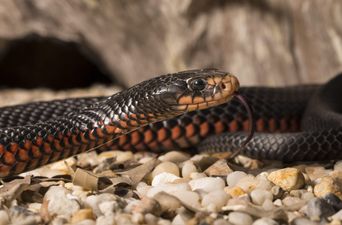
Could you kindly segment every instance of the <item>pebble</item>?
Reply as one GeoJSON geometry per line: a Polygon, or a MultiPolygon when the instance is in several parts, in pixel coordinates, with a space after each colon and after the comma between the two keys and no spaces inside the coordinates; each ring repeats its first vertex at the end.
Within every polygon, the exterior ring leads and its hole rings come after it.
{"type": "Polygon", "coordinates": [[[0,210],[0,225],[5,225],[9,224],[9,217],[6,211],[4,210],[0,210]]]}
{"type": "Polygon", "coordinates": [[[207,177],[206,174],[197,172],[194,172],[190,174],[190,178],[193,180],[201,178],[207,177]]]}
{"type": "Polygon", "coordinates": [[[190,159],[190,155],[184,152],[175,151],[171,151],[163,155],[161,155],[158,159],[161,161],[167,161],[172,162],[178,164],[187,160],[190,159]]]}
{"type": "Polygon", "coordinates": [[[229,197],[228,196],[223,190],[217,190],[212,192],[211,192],[203,196],[201,203],[202,206],[207,208],[210,204],[213,204],[215,206],[214,211],[218,211],[226,204],[229,197]]]}
{"type": "Polygon", "coordinates": [[[283,205],[286,206],[291,207],[292,210],[297,210],[301,208],[303,206],[304,206],[306,202],[303,200],[299,198],[295,197],[288,196],[286,197],[282,200],[283,205]]]}
{"type": "Polygon", "coordinates": [[[95,221],[88,219],[86,220],[84,220],[77,223],[74,223],[74,225],[95,225],[96,224],[95,221]]]}
{"type": "Polygon", "coordinates": [[[334,220],[338,220],[342,221],[342,209],[338,211],[338,212],[331,216],[332,219],[334,220]]]}
{"type": "Polygon", "coordinates": [[[115,219],[114,215],[108,215],[106,216],[102,215],[104,216],[99,216],[96,221],[96,225],[116,225],[115,219]]]}
{"type": "Polygon", "coordinates": [[[262,205],[267,199],[272,201],[273,200],[273,196],[271,192],[265,190],[259,189],[254,189],[250,194],[252,202],[258,205],[262,205]]]}
{"type": "Polygon", "coordinates": [[[268,179],[276,185],[280,186],[283,190],[289,191],[294,189],[298,189],[304,186],[305,180],[303,174],[296,168],[285,168],[278,170],[274,171],[269,174],[268,179]]]}
{"type": "Polygon", "coordinates": [[[100,160],[104,160],[110,158],[114,158],[116,159],[116,163],[122,163],[133,159],[133,153],[130,151],[103,151],[105,152],[101,152],[98,156],[99,161],[100,160]]]}
{"type": "MultiPolygon", "coordinates": [[[[87,197],[85,201],[85,205],[91,208],[92,208],[93,212],[96,216],[99,216],[103,214],[103,213],[99,207],[100,204],[107,201],[112,202],[112,201],[116,201],[117,199],[114,195],[107,193],[102,193],[104,194],[95,195],[91,195],[87,197]]],[[[106,209],[101,209],[104,210],[106,209]]]]}
{"type": "Polygon", "coordinates": [[[228,220],[223,219],[218,219],[214,221],[213,224],[214,225],[230,225],[232,224],[227,221],[228,220]]]}
{"type": "Polygon", "coordinates": [[[224,186],[225,188],[225,183],[221,178],[215,177],[204,177],[206,178],[201,178],[193,180],[190,181],[189,184],[192,190],[195,191],[208,193],[217,190],[223,190],[224,186]]]}
{"type": "Polygon", "coordinates": [[[86,208],[88,209],[81,209],[72,215],[71,222],[72,224],[77,223],[81,221],[89,219],[89,220],[93,220],[94,216],[93,211],[92,213],[92,209],[86,208]]]}
{"type": "Polygon", "coordinates": [[[151,188],[152,187],[143,182],[139,182],[137,185],[136,190],[139,195],[139,196],[143,196],[147,194],[147,193],[151,188]]]}
{"type": "Polygon", "coordinates": [[[325,195],[323,199],[337,211],[341,210],[342,208],[342,201],[335,195],[331,193],[329,194],[325,195]]]}
{"type": "Polygon", "coordinates": [[[143,214],[152,213],[156,215],[160,215],[161,213],[161,207],[158,202],[158,201],[154,200],[156,199],[151,198],[145,197],[138,201],[138,204],[133,207],[132,211],[136,213],[141,213],[143,214]]]}
{"type": "Polygon", "coordinates": [[[209,176],[226,176],[234,171],[228,166],[228,165],[226,160],[222,159],[217,161],[205,170],[204,173],[209,176]]]}
{"type": "Polygon", "coordinates": [[[321,179],[321,181],[314,186],[314,194],[318,197],[323,197],[330,193],[334,194],[341,199],[342,199],[342,186],[341,182],[337,179],[335,179],[332,177],[326,176],[321,179]]]}
{"type": "Polygon", "coordinates": [[[265,200],[262,205],[262,208],[267,211],[273,210],[275,206],[272,201],[271,199],[265,199],[265,200]]]}
{"type": "Polygon", "coordinates": [[[328,175],[328,170],[327,170],[322,166],[306,166],[304,170],[305,170],[305,172],[308,176],[311,181],[315,181],[317,179],[325,176],[328,175]]]}
{"type": "Polygon", "coordinates": [[[184,178],[190,178],[191,174],[197,172],[197,169],[193,162],[190,160],[189,160],[185,162],[184,163],[181,171],[183,179],[184,178]]]}
{"type": "Polygon", "coordinates": [[[80,205],[79,204],[76,200],[71,198],[70,192],[66,189],[60,186],[51,186],[44,196],[44,201],[48,201],[48,210],[50,214],[54,214],[61,215],[68,217],[72,216],[75,213],[80,209],[80,205]]]}
{"type": "Polygon", "coordinates": [[[103,215],[110,215],[114,213],[118,207],[118,203],[116,201],[112,201],[113,200],[109,201],[105,201],[101,202],[98,204],[98,208],[103,215]]]}
{"type": "Polygon", "coordinates": [[[249,215],[245,213],[239,212],[231,212],[228,216],[228,221],[233,224],[236,225],[251,225],[253,222],[252,217],[249,215]]]}
{"type": "Polygon", "coordinates": [[[309,218],[302,217],[298,217],[300,218],[296,218],[290,223],[293,225],[319,225],[319,224],[315,222],[308,219],[309,218]]]}
{"type": "Polygon", "coordinates": [[[235,186],[239,181],[240,180],[244,177],[248,175],[244,172],[240,171],[235,171],[229,174],[228,175],[226,181],[229,187],[230,186],[235,186]]]}
{"type": "Polygon", "coordinates": [[[323,217],[325,217],[325,218],[334,214],[335,212],[335,211],[332,206],[328,204],[325,200],[317,198],[312,198],[307,204],[306,210],[306,214],[311,220],[316,221],[321,221],[319,220],[323,217]]]}
{"type": "Polygon", "coordinates": [[[256,219],[258,220],[254,221],[252,225],[276,225],[280,224],[276,221],[270,218],[259,218],[261,219],[256,219]]]}
{"type": "Polygon", "coordinates": [[[164,192],[160,192],[154,196],[154,198],[159,204],[163,213],[170,213],[174,212],[179,208],[183,205],[182,204],[181,201],[177,198],[171,195],[164,192]]]}
{"type": "Polygon", "coordinates": [[[236,197],[246,194],[246,193],[242,188],[238,187],[225,187],[224,190],[226,193],[232,197],[236,197]]]}
{"type": "Polygon", "coordinates": [[[334,166],[334,170],[338,170],[342,171],[342,160],[338,161],[337,161],[334,166]]]}
{"type": "Polygon", "coordinates": [[[170,173],[174,175],[179,177],[180,175],[179,169],[177,165],[175,163],[171,162],[163,162],[156,166],[152,172],[152,178],[153,178],[159,174],[165,172],[170,173]]]}
{"type": "Polygon", "coordinates": [[[160,192],[165,192],[171,194],[178,192],[191,190],[189,184],[185,183],[180,183],[178,184],[167,184],[161,185],[154,187],[150,188],[147,192],[146,196],[153,198],[154,196],[160,192]]]}
{"type": "Polygon", "coordinates": [[[236,185],[237,186],[241,187],[244,191],[249,193],[250,192],[256,188],[259,184],[259,182],[255,177],[251,175],[248,175],[240,179],[236,185]]]}
{"type": "Polygon", "coordinates": [[[181,178],[171,173],[163,172],[155,176],[154,177],[151,184],[153,186],[158,186],[163,184],[172,183],[172,182],[177,180],[181,178]]]}

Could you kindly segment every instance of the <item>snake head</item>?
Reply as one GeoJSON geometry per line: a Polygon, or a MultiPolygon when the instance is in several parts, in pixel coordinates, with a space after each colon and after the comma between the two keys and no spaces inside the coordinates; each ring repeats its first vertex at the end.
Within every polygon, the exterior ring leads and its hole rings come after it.
{"type": "Polygon", "coordinates": [[[158,92],[156,93],[165,105],[171,107],[175,111],[179,113],[203,109],[224,103],[230,100],[239,87],[239,83],[236,77],[228,73],[213,69],[204,69],[200,70],[193,70],[180,72],[172,75],[169,80],[160,85],[158,92]]]}

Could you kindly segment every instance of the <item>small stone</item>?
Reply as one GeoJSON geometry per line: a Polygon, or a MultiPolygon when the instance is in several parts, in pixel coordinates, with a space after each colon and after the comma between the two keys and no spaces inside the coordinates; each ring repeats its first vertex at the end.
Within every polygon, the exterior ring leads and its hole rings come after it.
{"type": "Polygon", "coordinates": [[[314,198],[315,197],[313,193],[311,192],[306,192],[302,194],[301,198],[306,201],[308,201],[314,198]]]}
{"type": "Polygon", "coordinates": [[[270,218],[261,218],[255,221],[254,222],[252,225],[278,225],[279,223],[274,220],[270,218]]]}
{"type": "Polygon", "coordinates": [[[226,193],[232,197],[236,197],[246,194],[246,193],[242,188],[238,187],[225,187],[224,190],[226,193]]]}
{"type": "Polygon", "coordinates": [[[156,166],[155,168],[152,172],[152,178],[153,178],[157,175],[164,172],[170,173],[174,175],[179,177],[180,175],[178,166],[175,163],[171,162],[163,162],[156,166]]]}
{"type": "Polygon", "coordinates": [[[298,217],[294,219],[291,223],[291,224],[296,225],[319,225],[319,223],[317,223],[308,219],[304,217],[298,217]]]}
{"type": "Polygon", "coordinates": [[[332,219],[335,220],[340,220],[341,222],[342,218],[342,209],[338,211],[338,212],[331,216],[332,219]]]}
{"type": "Polygon", "coordinates": [[[259,181],[253,176],[252,175],[248,175],[240,179],[236,185],[237,186],[241,187],[245,192],[250,192],[255,189],[259,185],[259,181]]]}
{"type": "Polygon", "coordinates": [[[338,161],[337,161],[334,166],[334,170],[341,170],[342,172],[342,160],[338,161]]]}
{"type": "Polygon", "coordinates": [[[133,159],[133,153],[130,151],[103,151],[105,152],[101,152],[98,156],[99,161],[100,160],[104,160],[110,158],[114,158],[117,160],[114,162],[118,163],[122,163],[133,159]]]}
{"type": "Polygon", "coordinates": [[[254,203],[258,205],[262,205],[264,202],[264,201],[268,199],[272,201],[273,199],[273,194],[268,191],[260,189],[254,189],[250,194],[253,203],[254,203]]]}
{"type": "Polygon", "coordinates": [[[184,152],[175,151],[171,151],[165,154],[160,156],[158,159],[164,162],[167,161],[172,162],[178,164],[187,160],[190,159],[190,155],[184,152]]]}
{"type": "Polygon", "coordinates": [[[44,201],[48,201],[48,211],[52,214],[63,215],[67,217],[71,216],[80,209],[80,205],[79,204],[75,199],[71,199],[70,196],[70,192],[66,189],[60,186],[51,186],[44,196],[44,201]]]}
{"type": "Polygon", "coordinates": [[[223,190],[224,186],[225,188],[225,183],[221,178],[215,177],[206,177],[204,178],[200,178],[195,180],[191,180],[189,183],[190,186],[193,191],[205,192],[208,193],[217,190],[223,190]]]}
{"type": "Polygon", "coordinates": [[[319,220],[323,217],[325,217],[325,218],[334,214],[335,212],[335,211],[332,206],[328,204],[325,200],[316,198],[312,199],[307,203],[306,211],[306,214],[311,220],[316,221],[321,221],[319,220]]]}
{"type": "Polygon", "coordinates": [[[269,211],[273,210],[275,205],[273,204],[272,200],[268,199],[265,199],[265,200],[262,205],[262,208],[267,211],[269,211]]]}
{"type": "Polygon", "coordinates": [[[158,186],[162,184],[172,183],[172,182],[177,180],[181,178],[171,173],[163,172],[161,173],[160,173],[153,178],[151,185],[154,186],[158,186]]]}
{"type": "Polygon", "coordinates": [[[181,201],[177,198],[171,195],[164,192],[160,192],[154,196],[154,199],[158,202],[161,207],[161,211],[164,213],[172,213],[182,206],[181,201]]]}
{"type": "Polygon", "coordinates": [[[138,213],[146,214],[148,213],[152,213],[156,215],[160,215],[161,213],[161,208],[159,204],[156,200],[152,198],[145,197],[141,199],[137,205],[133,208],[133,212],[138,213]]]}
{"type": "Polygon", "coordinates": [[[96,221],[96,225],[116,225],[115,218],[113,214],[111,215],[103,216],[99,216],[96,221]]]}
{"type": "Polygon", "coordinates": [[[253,220],[251,216],[245,213],[239,212],[231,212],[228,216],[228,221],[235,225],[251,225],[253,222],[253,220]]]}
{"type": "Polygon", "coordinates": [[[141,197],[147,194],[147,193],[151,188],[152,187],[143,182],[139,182],[136,188],[136,190],[140,197],[141,197]]]}
{"type": "Polygon", "coordinates": [[[229,174],[228,174],[227,178],[227,182],[228,186],[235,186],[239,181],[240,180],[244,177],[248,175],[244,172],[240,171],[235,171],[233,172],[229,174]]]}
{"type": "Polygon", "coordinates": [[[280,187],[276,185],[274,186],[270,189],[271,194],[272,193],[274,197],[275,198],[280,198],[284,193],[283,189],[280,187]]]}
{"type": "MultiPolygon", "coordinates": [[[[96,216],[99,216],[103,214],[100,208],[99,207],[100,204],[107,201],[111,202],[114,201],[114,202],[118,200],[117,199],[114,195],[107,193],[102,193],[104,194],[96,195],[91,195],[87,197],[85,201],[85,205],[91,208],[92,208],[93,212],[96,216]]],[[[103,208],[102,210],[104,210],[103,208]]]]}
{"type": "Polygon", "coordinates": [[[172,225],[187,225],[187,220],[185,218],[178,214],[178,215],[174,217],[172,221],[172,225]]]}
{"type": "Polygon", "coordinates": [[[268,179],[276,185],[280,186],[283,190],[289,191],[294,189],[298,189],[304,186],[305,180],[303,174],[296,168],[284,168],[286,169],[282,169],[274,171],[269,174],[268,179]]]}
{"type": "Polygon", "coordinates": [[[196,167],[192,161],[188,160],[189,161],[184,162],[182,169],[182,177],[185,178],[190,178],[191,174],[197,172],[197,168],[196,167]]]}
{"type": "Polygon", "coordinates": [[[206,174],[197,172],[194,172],[190,174],[190,178],[193,180],[195,180],[201,178],[207,177],[206,174]]]}
{"type": "Polygon", "coordinates": [[[181,201],[183,205],[189,206],[196,209],[200,209],[200,197],[198,193],[190,191],[178,191],[180,192],[175,192],[171,194],[176,197],[181,201]]]}
{"type": "Polygon", "coordinates": [[[342,199],[342,183],[339,179],[335,179],[331,177],[327,176],[325,177],[323,177],[319,183],[314,186],[314,192],[315,196],[319,197],[323,197],[330,193],[334,194],[341,199],[342,199]]]}
{"type": "Polygon", "coordinates": [[[98,205],[99,210],[100,210],[103,215],[109,215],[114,213],[118,207],[118,203],[115,201],[103,201],[105,202],[100,202],[98,205]]]}
{"type": "Polygon", "coordinates": [[[186,183],[180,183],[178,184],[166,184],[154,187],[153,187],[150,189],[148,191],[146,195],[147,196],[153,198],[157,193],[161,192],[165,192],[171,194],[178,192],[185,191],[186,191],[190,190],[190,186],[186,183]]]}
{"type": "Polygon", "coordinates": [[[331,193],[329,194],[325,195],[323,199],[337,211],[341,210],[342,208],[342,201],[335,195],[331,193]]]}
{"type": "Polygon", "coordinates": [[[8,225],[9,223],[9,216],[5,210],[0,210],[0,225],[8,225]]]}
{"type": "Polygon", "coordinates": [[[89,219],[85,219],[87,220],[84,220],[74,224],[75,225],[95,225],[95,221],[89,219]]]}
{"type": "Polygon", "coordinates": [[[214,225],[230,225],[232,224],[227,221],[228,220],[223,219],[218,219],[214,221],[213,224],[214,225]]]}
{"type": "Polygon", "coordinates": [[[217,161],[205,170],[205,171],[203,172],[209,176],[227,176],[229,174],[233,172],[231,168],[228,165],[226,161],[227,160],[222,159],[217,161]]]}
{"type": "Polygon", "coordinates": [[[88,209],[81,209],[72,215],[71,222],[72,223],[74,224],[87,219],[92,220],[93,220],[94,216],[92,210],[93,209],[86,208],[88,209]]]}
{"type": "Polygon", "coordinates": [[[306,166],[305,168],[305,172],[308,176],[311,181],[314,181],[319,178],[326,176],[328,174],[328,170],[327,170],[322,166],[306,166]]]}
{"type": "Polygon", "coordinates": [[[214,211],[218,211],[226,204],[229,197],[228,196],[223,190],[217,190],[212,192],[211,192],[203,196],[201,204],[203,207],[207,207],[211,204],[213,204],[215,206],[214,211]]]}
{"type": "Polygon", "coordinates": [[[295,197],[288,196],[286,197],[282,200],[283,205],[286,206],[291,207],[292,210],[298,210],[306,204],[307,203],[303,200],[299,198],[295,197]]]}

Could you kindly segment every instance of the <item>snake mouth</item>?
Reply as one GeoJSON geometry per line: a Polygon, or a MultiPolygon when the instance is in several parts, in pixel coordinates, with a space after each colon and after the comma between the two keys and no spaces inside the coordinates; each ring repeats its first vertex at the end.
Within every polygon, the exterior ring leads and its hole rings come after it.
{"type": "Polygon", "coordinates": [[[195,96],[189,95],[180,97],[178,100],[178,105],[176,105],[177,110],[182,111],[189,111],[200,110],[219,105],[225,103],[229,101],[234,97],[234,93],[239,89],[239,83],[236,77],[230,74],[226,74],[225,76],[214,76],[207,79],[207,89],[206,91],[195,96]]]}

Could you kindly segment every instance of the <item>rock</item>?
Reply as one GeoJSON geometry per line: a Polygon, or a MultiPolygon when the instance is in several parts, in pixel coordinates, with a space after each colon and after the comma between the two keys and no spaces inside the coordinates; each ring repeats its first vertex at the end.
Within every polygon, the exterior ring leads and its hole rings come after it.
{"type": "Polygon", "coordinates": [[[181,178],[171,173],[163,172],[161,173],[160,173],[153,178],[151,185],[153,186],[157,186],[163,184],[172,183],[172,182],[177,180],[181,178]]]}
{"type": "Polygon", "coordinates": [[[316,179],[321,178],[327,175],[329,171],[327,170],[322,166],[307,166],[304,168],[305,172],[308,176],[311,181],[315,181],[316,179]]]}
{"type": "Polygon", "coordinates": [[[190,178],[193,180],[200,179],[198,178],[203,178],[207,177],[206,174],[197,172],[194,172],[190,174],[190,178]]]}
{"type": "Polygon", "coordinates": [[[304,185],[305,181],[303,174],[296,168],[284,168],[286,169],[282,169],[274,171],[269,174],[268,179],[276,185],[280,186],[283,190],[289,191],[294,189],[298,189],[302,187],[304,185]]]}
{"type": "Polygon", "coordinates": [[[236,197],[246,194],[246,193],[242,188],[238,187],[225,187],[224,190],[226,193],[232,197],[236,197]]]}
{"type": "Polygon", "coordinates": [[[117,159],[114,161],[117,163],[122,163],[133,159],[133,153],[130,151],[103,151],[105,152],[101,152],[98,156],[98,159],[102,161],[109,158],[113,158],[117,159]]]}
{"type": "Polygon", "coordinates": [[[143,182],[139,182],[136,188],[136,190],[138,193],[140,197],[141,197],[147,194],[147,193],[151,188],[152,187],[143,182]]]}
{"type": "Polygon", "coordinates": [[[262,205],[262,208],[267,211],[270,211],[274,209],[275,207],[275,206],[272,201],[271,199],[265,199],[265,200],[262,205]]]}
{"type": "Polygon", "coordinates": [[[147,192],[146,196],[153,198],[157,193],[161,192],[165,192],[171,194],[182,191],[187,191],[191,189],[189,185],[190,184],[184,183],[181,183],[177,184],[167,184],[161,185],[154,187],[153,187],[147,192]]]}
{"type": "Polygon", "coordinates": [[[113,214],[111,215],[104,216],[104,215],[97,218],[96,223],[96,225],[116,225],[115,218],[113,214]]]}
{"type": "Polygon", "coordinates": [[[186,218],[185,218],[180,215],[178,215],[174,217],[172,221],[172,225],[187,225],[187,221],[186,218]]]}
{"type": "Polygon", "coordinates": [[[116,210],[117,209],[119,208],[118,203],[115,201],[109,200],[111,201],[107,201],[99,202],[97,206],[98,206],[98,208],[104,216],[105,215],[109,215],[113,214],[116,210]]]}
{"type": "Polygon", "coordinates": [[[84,220],[74,224],[75,225],[95,225],[95,221],[89,219],[85,219],[87,220],[84,220]]]}
{"type": "Polygon", "coordinates": [[[218,219],[214,221],[213,224],[214,225],[230,225],[232,224],[227,221],[228,220],[223,219],[218,219]]]}
{"type": "Polygon", "coordinates": [[[100,204],[104,202],[110,202],[114,201],[115,203],[117,200],[117,198],[112,194],[106,193],[102,193],[104,194],[95,195],[91,195],[87,197],[85,201],[85,205],[91,208],[92,208],[93,212],[96,216],[99,216],[103,214],[103,213],[99,207],[100,204]]]}
{"type": "Polygon", "coordinates": [[[80,222],[84,220],[88,220],[86,219],[92,220],[94,219],[94,215],[92,211],[93,210],[88,208],[86,209],[81,209],[72,215],[71,222],[72,223],[74,224],[80,222]]]}
{"type": "Polygon", "coordinates": [[[158,201],[154,200],[156,199],[151,198],[145,197],[141,199],[138,204],[133,207],[132,211],[135,213],[139,213],[144,214],[153,213],[151,214],[158,215],[158,217],[161,213],[161,207],[158,202],[158,201]]]}
{"type": "Polygon", "coordinates": [[[301,199],[306,200],[304,201],[308,201],[314,198],[315,197],[313,193],[311,192],[306,192],[302,194],[301,199]]]}
{"type": "Polygon", "coordinates": [[[342,209],[342,201],[335,195],[331,193],[330,193],[325,196],[324,197],[323,199],[330,205],[336,210],[334,211],[338,211],[342,209]]]}
{"type": "Polygon", "coordinates": [[[318,197],[323,197],[330,193],[334,194],[342,200],[342,183],[339,179],[335,179],[329,176],[325,176],[327,177],[323,177],[319,183],[314,186],[314,194],[318,197]]]}
{"type": "Polygon", "coordinates": [[[337,220],[342,221],[342,209],[338,211],[338,212],[331,216],[331,217],[333,220],[337,220]]]}
{"type": "Polygon", "coordinates": [[[259,189],[254,189],[250,194],[253,203],[254,203],[258,205],[261,205],[265,202],[264,201],[268,199],[272,201],[273,200],[273,196],[271,192],[265,190],[259,189]]]}
{"type": "Polygon", "coordinates": [[[220,178],[216,177],[204,177],[206,178],[201,178],[193,180],[190,181],[189,184],[192,190],[195,191],[207,193],[217,190],[223,190],[224,186],[225,188],[225,182],[220,178]]]}
{"type": "Polygon", "coordinates": [[[298,217],[300,218],[295,218],[292,222],[291,224],[296,225],[319,225],[319,223],[317,223],[308,219],[303,217],[298,217]]]}
{"type": "Polygon", "coordinates": [[[190,175],[193,173],[197,172],[197,169],[193,162],[191,160],[187,160],[189,161],[184,162],[182,169],[182,177],[185,178],[190,178],[190,175]]]}
{"type": "Polygon", "coordinates": [[[152,172],[152,178],[153,178],[157,175],[164,172],[170,173],[174,175],[179,177],[180,175],[178,166],[175,163],[171,162],[163,162],[156,166],[155,168],[152,172]]]}
{"type": "Polygon", "coordinates": [[[198,193],[191,191],[178,191],[180,192],[176,192],[172,193],[172,195],[178,198],[182,203],[184,205],[187,207],[191,207],[190,208],[199,210],[201,208],[200,203],[200,197],[198,193]]]}
{"type": "Polygon", "coordinates": [[[158,202],[161,207],[161,211],[164,213],[172,213],[176,211],[176,209],[180,208],[182,205],[181,201],[177,198],[172,195],[168,194],[164,192],[160,192],[154,196],[154,199],[158,202]]]}
{"type": "Polygon", "coordinates": [[[248,175],[240,179],[236,185],[236,186],[240,187],[246,192],[250,192],[256,188],[259,184],[260,182],[255,177],[251,175],[248,175]]]}
{"type": "Polygon", "coordinates": [[[227,182],[228,186],[235,186],[238,182],[240,180],[244,177],[248,175],[244,172],[240,171],[235,171],[233,172],[229,174],[228,174],[226,182],[227,182]]]}
{"type": "Polygon", "coordinates": [[[234,171],[228,166],[228,165],[226,160],[222,159],[217,161],[205,170],[204,173],[209,176],[226,176],[234,171]]]}
{"type": "Polygon", "coordinates": [[[8,225],[9,223],[9,216],[5,210],[0,210],[0,225],[8,225]]]}
{"type": "Polygon", "coordinates": [[[217,190],[212,192],[211,192],[203,196],[201,204],[202,206],[207,208],[210,204],[213,204],[215,207],[214,211],[218,211],[226,204],[229,197],[228,196],[223,190],[217,190]]]}
{"type": "Polygon", "coordinates": [[[311,199],[307,204],[306,210],[306,214],[311,220],[316,221],[320,221],[321,218],[325,217],[325,218],[334,214],[335,212],[334,208],[330,205],[324,200],[323,199],[313,198],[315,199],[311,199]]]}
{"type": "Polygon", "coordinates": [[[306,204],[306,201],[303,200],[299,198],[295,197],[288,196],[286,197],[282,200],[283,205],[291,208],[291,210],[298,210],[306,204]]]}
{"type": "Polygon", "coordinates": [[[158,158],[159,160],[165,162],[165,161],[172,162],[176,164],[178,164],[185,161],[190,159],[190,155],[184,152],[175,151],[171,151],[167,153],[163,155],[162,155],[158,158]]]}
{"type": "Polygon", "coordinates": [[[233,224],[236,225],[251,225],[253,222],[253,220],[251,216],[245,213],[239,212],[230,212],[228,216],[228,221],[233,224]]]}
{"type": "Polygon", "coordinates": [[[342,160],[338,161],[337,161],[334,166],[334,170],[338,170],[342,171],[342,160]]]}
{"type": "Polygon", "coordinates": [[[70,192],[66,189],[60,186],[51,186],[44,196],[44,201],[48,202],[48,210],[50,214],[54,214],[61,215],[68,217],[70,217],[80,209],[80,205],[79,204],[75,199],[71,199],[69,195],[70,195],[70,192]]]}
{"type": "Polygon", "coordinates": [[[252,225],[278,225],[279,223],[274,220],[270,218],[259,218],[261,219],[256,219],[258,220],[254,221],[252,225]]]}

